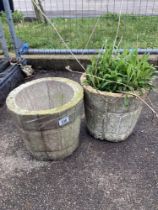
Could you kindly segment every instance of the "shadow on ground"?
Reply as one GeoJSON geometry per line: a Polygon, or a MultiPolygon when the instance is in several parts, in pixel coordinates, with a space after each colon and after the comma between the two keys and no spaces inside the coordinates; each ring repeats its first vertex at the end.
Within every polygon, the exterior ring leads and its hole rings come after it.
{"type": "MultiPolygon", "coordinates": [[[[158,210],[158,121],[153,118],[153,114],[145,107],[134,132],[127,141],[120,143],[113,143],[96,140],[89,136],[86,130],[84,119],[81,127],[80,146],[74,154],[63,161],[55,162],[41,162],[34,160],[26,150],[22,140],[19,135],[14,122],[8,114],[5,105],[0,111],[0,210],[92,210],[158,210]]],[[[51,72],[41,71],[32,78],[36,78],[50,76],[64,76],[78,81],[80,75],[62,72],[51,72]]],[[[154,107],[158,107],[158,98],[156,93],[152,93],[150,97],[154,107]]]]}

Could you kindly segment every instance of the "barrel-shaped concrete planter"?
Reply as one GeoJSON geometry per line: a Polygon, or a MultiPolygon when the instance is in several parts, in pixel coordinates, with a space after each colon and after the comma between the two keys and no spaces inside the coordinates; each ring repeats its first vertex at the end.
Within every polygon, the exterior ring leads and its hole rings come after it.
{"type": "Polygon", "coordinates": [[[9,110],[12,114],[28,149],[32,154],[32,155],[38,159],[45,160],[53,160],[62,159],[68,156],[78,147],[79,141],[79,137],[81,116],[83,100],[83,89],[78,83],[71,80],[64,78],[54,77],[48,77],[28,82],[20,86],[11,92],[8,97],[6,102],[9,110]]]}
{"type": "MultiPolygon", "coordinates": [[[[87,127],[91,135],[98,139],[102,140],[106,140],[114,142],[118,142],[127,139],[130,134],[132,133],[135,126],[139,118],[142,108],[142,102],[134,96],[128,94],[128,106],[125,105],[125,95],[118,93],[114,93],[102,91],[99,91],[90,86],[85,83],[86,77],[84,73],[81,78],[81,83],[84,88],[85,100],[84,98],[86,119],[87,127]]],[[[143,99],[148,94],[144,94],[142,97],[143,99]]]]}

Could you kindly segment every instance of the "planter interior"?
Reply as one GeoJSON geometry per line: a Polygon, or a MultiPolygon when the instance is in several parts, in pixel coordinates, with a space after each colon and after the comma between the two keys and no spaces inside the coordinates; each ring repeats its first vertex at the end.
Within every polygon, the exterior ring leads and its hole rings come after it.
{"type": "Polygon", "coordinates": [[[17,106],[21,108],[22,109],[30,111],[35,111],[46,110],[56,108],[62,106],[67,103],[71,100],[74,94],[74,90],[67,84],[57,81],[50,81],[44,82],[46,81],[41,81],[41,82],[34,84],[31,85],[22,90],[17,94],[15,99],[16,101],[17,106]]]}

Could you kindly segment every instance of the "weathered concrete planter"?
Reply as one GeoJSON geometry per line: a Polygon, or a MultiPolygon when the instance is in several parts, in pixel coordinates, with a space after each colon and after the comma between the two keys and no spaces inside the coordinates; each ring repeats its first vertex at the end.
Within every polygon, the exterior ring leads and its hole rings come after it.
{"type": "Polygon", "coordinates": [[[70,155],[77,147],[79,143],[79,138],[81,115],[83,99],[83,90],[81,86],[77,83],[71,80],[64,78],[52,77],[35,80],[22,85],[17,88],[10,93],[7,99],[7,104],[8,108],[13,115],[15,121],[18,125],[19,129],[29,151],[38,159],[47,160],[51,159],[55,160],[64,158],[70,155]]]}
{"type": "Polygon", "coordinates": [[[154,92],[158,93],[158,72],[156,72],[156,74],[153,78],[152,80],[153,90],[154,92]]]}
{"type": "MultiPolygon", "coordinates": [[[[125,106],[125,95],[117,93],[106,92],[102,91],[98,91],[90,86],[85,84],[84,82],[86,78],[84,73],[81,78],[81,83],[84,87],[85,99],[85,110],[87,127],[91,135],[98,139],[104,140],[105,139],[109,141],[116,142],[122,141],[126,139],[132,132],[137,122],[141,112],[142,108],[142,102],[135,97],[130,95],[128,98],[128,106],[125,106]]],[[[146,96],[144,94],[143,98],[146,96]]]]}

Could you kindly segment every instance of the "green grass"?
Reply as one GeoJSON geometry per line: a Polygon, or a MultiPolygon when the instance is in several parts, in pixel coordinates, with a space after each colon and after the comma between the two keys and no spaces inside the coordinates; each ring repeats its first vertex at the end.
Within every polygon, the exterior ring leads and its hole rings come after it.
{"type": "MultiPolygon", "coordinates": [[[[134,16],[122,15],[121,20],[120,28],[118,38],[118,42],[122,37],[122,41],[120,45],[121,48],[137,48],[135,47],[144,48],[158,48],[158,16],[134,16]]],[[[56,33],[52,30],[51,26],[38,23],[37,21],[29,22],[23,21],[20,23],[16,23],[15,25],[17,36],[23,40],[23,41],[28,42],[31,48],[48,48],[57,49],[66,48],[63,44],[59,39],[56,33]]],[[[97,18],[71,19],[58,18],[52,20],[60,33],[70,48],[85,48],[85,46],[96,22],[97,18]]],[[[118,20],[118,15],[108,14],[102,17],[101,17],[97,26],[94,34],[92,38],[87,47],[88,48],[101,48],[104,40],[108,40],[109,43],[112,43],[115,37],[117,28],[118,20]]],[[[11,48],[9,37],[8,30],[6,23],[4,23],[4,27],[6,32],[9,45],[9,48],[11,48]]]]}

